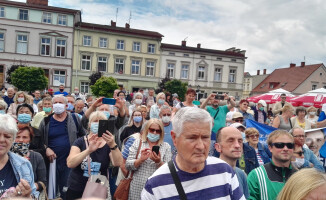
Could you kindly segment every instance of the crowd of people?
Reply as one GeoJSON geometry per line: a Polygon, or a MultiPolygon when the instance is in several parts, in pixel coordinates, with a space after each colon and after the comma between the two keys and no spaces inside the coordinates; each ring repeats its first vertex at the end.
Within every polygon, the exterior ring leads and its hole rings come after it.
{"type": "Polygon", "coordinates": [[[326,199],[326,151],[321,150],[326,140],[323,127],[326,127],[326,104],[320,109],[299,107],[295,108],[287,102],[285,94],[281,94],[281,101],[270,107],[261,99],[255,106],[243,98],[238,103],[228,94],[209,94],[206,99],[200,100],[200,105],[193,104],[197,96],[195,89],[188,88],[184,100],[180,102],[178,94],[162,92],[155,95],[154,89],[149,89],[145,95],[143,89],[127,95],[124,90],[115,89],[113,97],[115,101],[114,105],[103,103],[104,97],[94,97],[90,95],[81,95],[77,88],[70,95],[61,84],[58,91],[49,90],[46,94],[38,90],[31,94],[9,87],[0,101],[0,198],[13,197],[37,198],[49,191],[54,191],[51,198],[74,199],[81,199],[90,176],[101,175],[106,176],[109,183],[107,190],[107,199],[114,199],[115,192],[122,180],[132,176],[128,196],[129,200],[148,199],[276,199],[282,200],[318,199],[326,199]],[[249,126],[251,120],[265,126],[274,127],[275,131],[270,132],[266,141],[260,140],[262,134],[257,128],[249,126]],[[101,120],[106,120],[110,126],[103,134],[99,125],[101,120]]]}

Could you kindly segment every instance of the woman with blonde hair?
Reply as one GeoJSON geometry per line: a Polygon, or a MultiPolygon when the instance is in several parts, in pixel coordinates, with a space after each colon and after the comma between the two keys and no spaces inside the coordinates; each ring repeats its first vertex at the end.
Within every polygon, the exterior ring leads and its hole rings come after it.
{"type": "Polygon", "coordinates": [[[276,115],[278,116],[274,118],[272,126],[279,129],[288,131],[292,129],[293,127],[293,125],[290,120],[293,115],[294,111],[293,107],[290,105],[284,105],[284,106],[282,110],[282,114],[280,115],[276,115]]]}
{"type": "Polygon", "coordinates": [[[305,117],[305,119],[309,120],[312,124],[316,124],[316,123],[318,119],[317,113],[317,109],[313,106],[309,106],[311,107],[307,108],[307,113],[305,117]]]}
{"type": "Polygon", "coordinates": [[[7,114],[11,115],[12,117],[16,118],[16,112],[18,105],[20,105],[24,103],[29,104],[30,104],[30,100],[28,96],[25,92],[21,91],[19,91],[15,94],[14,99],[14,103],[10,104],[10,108],[9,106],[7,114]]]}
{"type": "Polygon", "coordinates": [[[326,174],[317,170],[314,168],[304,168],[306,169],[302,169],[291,176],[288,180],[283,188],[279,194],[277,198],[277,200],[299,200],[322,199],[326,199],[326,174]]]}

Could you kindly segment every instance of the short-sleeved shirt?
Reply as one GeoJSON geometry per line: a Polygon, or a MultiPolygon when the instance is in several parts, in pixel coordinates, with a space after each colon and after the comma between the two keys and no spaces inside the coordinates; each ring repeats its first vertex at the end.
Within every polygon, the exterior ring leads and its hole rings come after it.
{"type": "Polygon", "coordinates": [[[211,106],[207,106],[207,110],[214,119],[214,126],[212,130],[212,132],[216,133],[219,129],[226,126],[226,115],[229,111],[227,105],[223,105],[225,106],[218,106],[216,109],[211,106]],[[217,112],[217,116],[216,114],[217,112]]]}
{"type": "Polygon", "coordinates": [[[53,94],[55,95],[60,95],[67,96],[68,94],[68,93],[64,91],[62,92],[58,91],[53,94]]]}
{"type": "Polygon", "coordinates": [[[11,187],[16,187],[18,185],[15,174],[14,173],[13,169],[9,160],[8,160],[6,164],[0,171],[0,197],[11,187]]]}
{"type": "MultiPolygon", "coordinates": [[[[72,169],[68,179],[68,188],[74,191],[81,192],[83,192],[85,188],[88,179],[89,178],[83,175],[88,175],[88,168],[87,157],[83,159],[83,160],[78,166],[72,169]]],[[[107,176],[107,170],[109,166],[110,161],[109,156],[110,150],[109,146],[105,144],[104,146],[98,149],[92,153],[90,155],[91,160],[91,173],[92,175],[96,173],[96,175],[99,171],[101,175],[107,176]],[[100,167],[98,172],[94,164],[92,164],[93,163],[100,163],[100,167]]],[[[86,148],[84,137],[79,137],[73,144],[73,146],[75,146],[79,148],[81,152],[85,150],[86,148]]]]}

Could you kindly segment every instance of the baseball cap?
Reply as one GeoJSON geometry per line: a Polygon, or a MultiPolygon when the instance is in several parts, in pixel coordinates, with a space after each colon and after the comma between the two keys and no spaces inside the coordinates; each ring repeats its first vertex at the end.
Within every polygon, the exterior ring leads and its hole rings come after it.
{"type": "Polygon", "coordinates": [[[239,128],[239,127],[243,127],[245,130],[246,128],[243,124],[239,123],[234,123],[230,125],[230,127],[239,128]]]}
{"type": "Polygon", "coordinates": [[[260,104],[264,107],[268,106],[267,105],[265,101],[264,100],[260,100],[259,99],[258,104],[260,104]]]}

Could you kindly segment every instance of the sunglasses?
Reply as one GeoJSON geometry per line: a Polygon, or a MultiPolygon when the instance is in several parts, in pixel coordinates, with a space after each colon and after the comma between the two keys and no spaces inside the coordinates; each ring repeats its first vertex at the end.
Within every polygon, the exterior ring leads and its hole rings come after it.
{"type": "Polygon", "coordinates": [[[238,119],[233,120],[236,122],[243,122],[245,120],[238,119]]]}
{"type": "Polygon", "coordinates": [[[283,147],[285,146],[289,149],[293,149],[294,147],[294,143],[285,143],[279,142],[277,143],[272,143],[272,146],[274,146],[279,149],[285,148],[283,147]]]}
{"type": "Polygon", "coordinates": [[[259,138],[259,134],[254,134],[256,135],[251,135],[247,136],[251,138],[251,139],[255,138],[259,138]]]}
{"type": "Polygon", "coordinates": [[[148,130],[152,133],[157,132],[155,133],[161,134],[163,132],[159,129],[148,128],[150,129],[148,130]]]}
{"type": "Polygon", "coordinates": [[[299,155],[300,156],[301,156],[305,153],[302,151],[298,151],[300,152],[294,152],[294,153],[299,155]]]}
{"type": "Polygon", "coordinates": [[[171,116],[171,114],[162,114],[162,116],[171,116]]]}

